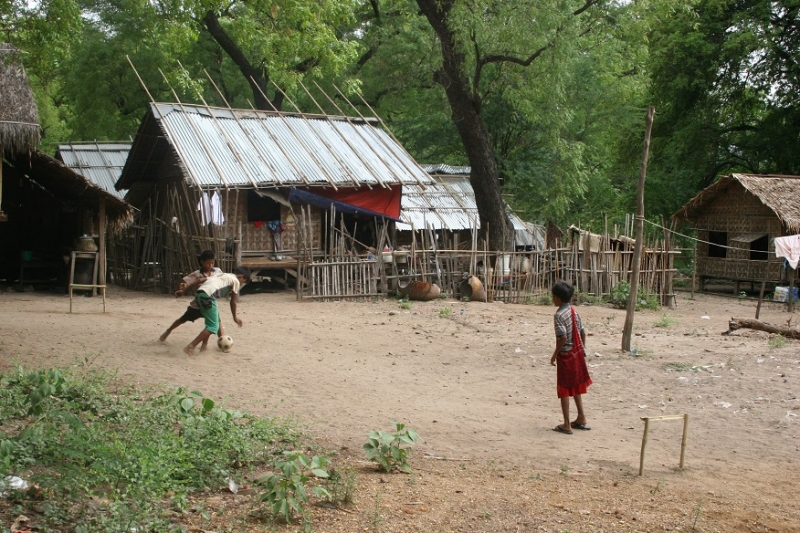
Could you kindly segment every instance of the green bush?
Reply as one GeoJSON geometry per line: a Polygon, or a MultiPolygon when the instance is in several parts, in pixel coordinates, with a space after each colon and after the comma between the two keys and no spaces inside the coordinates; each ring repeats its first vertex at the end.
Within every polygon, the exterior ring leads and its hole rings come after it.
{"type": "MultiPolygon", "coordinates": [[[[630,295],[631,287],[629,282],[625,281],[621,281],[612,288],[609,298],[609,302],[615,307],[621,309],[627,308],[627,303],[630,295]]],[[[637,290],[637,300],[636,311],[644,309],[658,310],[660,307],[658,296],[641,289],[637,290]]]]}
{"type": "Polygon", "coordinates": [[[76,532],[108,533],[121,531],[164,532],[176,530],[170,523],[170,508],[185,513],[189,494],[227,485],[228,479],[240,479],[255,468],[272,463],[274,455],[299,440],[302,434],[289,424],[255,417],[222,408],[198,392],[187,393],[182,387],[166,394],[162,391],[112,390],[112,376],[99,372],[55,369],[30,372],[18,368],[0,379],[0,475],[15,475],[27,480],[43,501],[22,498],[19,511],[37,521],[47,531],[70,529],[76,532]]]}
{"type": "MultiPolygon", "coordinates": [[[[260,501],[269,503],[272,515],[278,517],[288,524],[292,522],[295,513],[305,516],[305,506],[308,500],[308,493],[305,486],[314,478],[329,478],[328,472],[323,468],[330,462],[327,458],[315,456],[310,459],[303,453],[294,451],[285,451],[286,460],[276,462],[275,467],[278,473],[268,477],[261,483],[265,486],[265,492],[260,497],[260,501]]],[[[324,487],[317,485],[312,485],[311,490],[317,497],[330,499],[330,494],[324,487]]]]}

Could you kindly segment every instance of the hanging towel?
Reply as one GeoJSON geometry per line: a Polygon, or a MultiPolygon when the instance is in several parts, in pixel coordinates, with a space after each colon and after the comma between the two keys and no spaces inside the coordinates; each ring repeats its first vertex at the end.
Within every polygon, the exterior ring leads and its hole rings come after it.
{"type": "Polygon", "coordinates": [[[793,236],[779,237],[775,238],[775,250],[776,256],[786,258],[791,267],[796,269],[800,263],[800,235],[791,235],[793,236]]]}
{"type": "Polygon", "coordinates": [[[216,190],[211,198],[206,191],[202,195],[197,207],[201,215],[201,221],[203,225],[213,224],[216,225],[223,225],[225,220],[221,205],[221,198],[218,192],[216,190]]]}

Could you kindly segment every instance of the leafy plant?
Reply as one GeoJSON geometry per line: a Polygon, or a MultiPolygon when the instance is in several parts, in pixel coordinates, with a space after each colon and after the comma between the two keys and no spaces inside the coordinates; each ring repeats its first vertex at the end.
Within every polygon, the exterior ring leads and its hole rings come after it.
{"type": "Polygon", "coordinates": [[[399,300],[399,305],[400,309],[406,310],[410,310],[412,307],[412,303],[406,298],[404,298],[399,300]]]}
{"type": "Polygon", "coordinates": [[[664,328],[668,328],[677,323],[677,320],[668,313],[664,313],[660,319],[653,323],[654,327],[664,328]]]}
{"type": "Polygon", "coordinates": [[[367,459],[376,462],[386,472],[390,472],[395,469],[408,473],[412,471],[408,463],[408,457],[411,450],[402,445],[413,446],[420,437],[413,429],[405,429],[405,425],[392,419],[391,423],[395,425],[395,433],[390,433],[379,431],[368,430],[369,441],[362,446],[367,451],[367,459]]]}
{"type": "MultiPolygon", "coordinates": [[[[314,478],[328,478],[329,474],[324,468],[329,462],[328,458],[315,456],[310,459],[302,452],[292,451],[285,451],[286,459],[275,464],[278,473],[268,477],[265,481],[259,481],[265,488],[265,492],[258,498],[262,502],[266,502],[270,505],[272,514],[279,517],[288,524],[292,522],[295,513],[304,514],[308,496],[306,484],[314,478]]],[[[327,489],[319,485],[313,485],[310,490],[319,498],[331,499],[331,496],[327,489]]]]}
{"type": "Polygon", "coordinates": [[[788,340],[784,336],[780,334],[776,334],[775,336],[771,337],[768,341],[768,345],[772,348],[782,348],[788,345],[788,340]]]}
{"type": "Polygon", "coordinates": [[[326,486],[330,494],[330,501],[336,504],[342,504],[353,503],[355,494],[357,490],[357,479],[355,471],[350,466],[343,470],[337,468],[331,469],[329,477],[326,486]]]}
{"type": "Polygon", "coordinates": [[[439,317],[442,318],[451,318],[453,313],[453,311],[451,307],[446,307],[439,310],[439,317]]]}
{"type": "Polygon", "coordinates": [[[300,434],[290,426],[220,408],[214,401],[197,392],[187,393],[184,388],[167,393],[129,389],[111,391],[111,375],[86,369],[81,375],[75,368],[33,371],[17,370],[0,376],[0,465],[3,475],[20,475],[37,488],[18,503],[20,513],[34,517],[44,531],[63,530],[66,524],[77,533],[114,533],[131,530],[172,532],[179,529],[170,521],[172,512],[186,512],[190,507],[188,495],[226,484],[228,479],[241,477],[243,469],[267,463],[281,447],[298,439],[300,434]]]}
{"type": "MultiPolygon", "coordinates": [[[[627,303],[630,295],[631,287],[630,283],[626,281],[619,281],[611,290],[609,297],[609,301],[614,307],[622,309],[627,308],[627,303]]],[[[660,308],[658,297],[650,292],[639,289],[637,291],[637,297],[636,310],[648,309],[655,310],[660,308]]]]}
{"type": "MultiPolygon", "coordinates": [[[[578,303],[588,305],[599,305],[604,304],[606,300],[604,296],[589,293],[581,292],[576,293],[576,299],[578,303]]],[[[552,300],[551,303],[552,306],[552,300]]]]}
{"type": "Polygon", "coordinates": [[[526,295],[525,298],[524,303],[529,305],[553,306],[552,298],[551,294],[546,292],[538,295],[531,293],[526,295]]]}

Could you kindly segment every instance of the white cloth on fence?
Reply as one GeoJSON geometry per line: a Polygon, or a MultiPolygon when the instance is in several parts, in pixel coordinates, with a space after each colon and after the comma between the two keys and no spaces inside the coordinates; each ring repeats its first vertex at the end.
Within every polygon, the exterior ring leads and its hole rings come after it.
{"type": "Polygon", "coordinates": [[[776,256],[786,258],[792,268],[797,268],[800,263],[800,235],[795,235],[775,238],[775,250],[776,256]]]}
{"type": "Polygon", "coordinates": [[[201,215],[201,221],[203,225],[213,224],[216,225],[224,225],[225,219],[221,206],[221,198],[218,192],[216,190],[211,198],[207,192],[203,192],[197,207],[201,215]]]}

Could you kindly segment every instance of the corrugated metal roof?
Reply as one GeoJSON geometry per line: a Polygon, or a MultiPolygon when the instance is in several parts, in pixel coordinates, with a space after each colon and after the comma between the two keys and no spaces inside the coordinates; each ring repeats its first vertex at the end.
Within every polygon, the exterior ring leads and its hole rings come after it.
{"type": "Polygon", "coordinates": [[[115,185],[121,174],[131,147],[130,143],[96,143],[64,144],[58,146],[55,156],[68,167],[102,189],[118,198],[123,199],[126,191],[116,191],[115,185]]]}
{"type": "MultiPolygon", "coordinates": [[[[414,185],[404,185],[401,203],[401,218],[403,222],[396,225],[397,229],[401,231],[420,230],[429,227],[433,229],[445,229],[453,231],[480,228],[479,214],[473,190],[468,177],[453,177],[441,179],[434,185],[428,185],[425,189],[414,185]]],[[[515,214],[509,210],[509,216],[515,230],[529,231],[525,223],[515,214]]]]}
{"type": "Polygon", "coordinates": [[[332,185],[339,187],[392,184],[432,184],[430,176],[385,132],[361,119],[309,116],[293,114],[164,103],[153,103],[151,109],[181,161],[188,178],[200,187],[269,187],[315,185],[332,185]]]}
{"type": "Polygon", "coordinates": [[[471,172],[471,166],[452,166],[444,164],[440,164],[432,165],[423,163],[422,168],[430,174],[451,175],[469,175],[471,172]]]}

